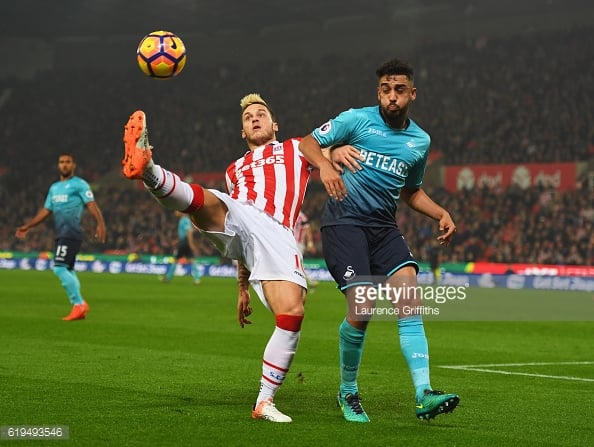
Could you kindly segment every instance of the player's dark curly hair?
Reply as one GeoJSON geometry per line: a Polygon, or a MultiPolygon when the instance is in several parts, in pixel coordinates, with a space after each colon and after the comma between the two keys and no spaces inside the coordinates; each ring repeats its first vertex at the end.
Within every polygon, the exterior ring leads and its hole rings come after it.
{"type": "Polygon", "coordinates": [[[76,160],[73,154],[69,152],[61,152],[58,157],[58,161],[61,156],[67,156],[71,158],[73,162],[76,162],[76,160]]]}
{"type": "Polygon", "coordinates": [[[376,74],[379,80],[382,76],[391,75],[405,75],[410,81],[414,81],[414,71],[412,67],[406,62],[395,58],[384,63],[376,70],[376,74]]]}

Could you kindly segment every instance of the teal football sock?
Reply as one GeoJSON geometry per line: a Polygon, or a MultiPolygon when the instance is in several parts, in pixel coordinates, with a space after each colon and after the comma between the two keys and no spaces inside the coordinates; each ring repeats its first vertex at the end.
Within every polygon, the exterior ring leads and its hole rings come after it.
{"type": "Polygon", "coordinates": [[[70,270],[70,269],[68,270],[74,279],[76,288],[76,289],[80,291],[80,282],[76,273],[75,270],[70,270]]]}
{"type": "Polygon", "coordinates": [[[358,392],[357,377],[362,355],[366,332],[362,330],[352,327],[345,318],[339,328],[339,347],[340,359],[341,377],[340,392],[343,397],[349,393],[354,394],[358,392]]]}
{"type": "Polygon", "coordinates": [[[427,341],[421,316],[417,315],[398,319],[398,325],[401,350],[409,369],[415,389],[416,399],[419,400],[423,397],[425,389],[431,390],[429,374],[429,358],[427,341]]]}
{"type": "Polygon", "coordinates": [[[194,262],[192,262],[191,267],[191,273],[194,280],[196,281],[200,280],[201,277],[200,272],[198,268],[198,265],[194,262]]]}
{"type": "Polygon", "coordinates": [[[80,284],[77,277],[73,272],[69,271],[67,267],[63,266],[54,266],[53,271],[60,280],[62,285],[63,286],[72,305],[82,304],[83,300],[80,291],[80,284]]]}
{"type": "Polygon", "coordinates": [[[68,269],[69,272],[72,276],[75,282],[75,291],[76,295],[75,300],[76,304],[81,304],[84,302],[84,298],[82,296],[80,282],[75,270],[73,269],[68,269]]]}
{"type": "Polygon", "coordinates": [[[172,280],[176,269],[177,263],[172,263],[168,265],[168,267],[167,271],[165,275],[165,279],[168,281],[170,281],[172,280]]]}

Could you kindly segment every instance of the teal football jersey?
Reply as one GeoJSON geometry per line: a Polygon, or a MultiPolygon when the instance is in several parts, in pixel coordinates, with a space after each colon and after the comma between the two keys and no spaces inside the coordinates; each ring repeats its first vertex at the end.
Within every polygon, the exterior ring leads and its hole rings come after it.
{"type": "Polygon", "coordinates": [[[178,239],[181,241],[187,239],[188,235],[188,231],[192,228],[192,223],[190,218],[188,215],[184,215],[179,219],[178,224],[177,233],[178,231],[178,239]]]}
{"type": "Polygon", "coordinates": [[[401,188],[406,187],[420,187],[423,179],[430,147],[430,136],[411,119],[406,129],[400,130],[391,129],[384,121],[379,110],[379,106],[347,110],[313,131],[312,135],[323,148],[339,144],[350,144],[359,150],[365,159],[359,162],[363,170],[353,174],[347,169],[342,176],[348,195],[343,201],[328,199],[322,218],[322,226],[345,224],[372,226],[394,226],[397,207],[401,188]]]}
{"type": "Polygon", "coordinates": [[[59,181],[52,184],[49,189],[44,205],[46,209],[50,210],[53,214],[55,229],[55,237],[82,240],[83,238],[83,233],[81,225],[81,218],[85,205],[90,202],[94,201],[94,196],[89,184],[81,178],[75,176],[63,181],[59,181]]]}

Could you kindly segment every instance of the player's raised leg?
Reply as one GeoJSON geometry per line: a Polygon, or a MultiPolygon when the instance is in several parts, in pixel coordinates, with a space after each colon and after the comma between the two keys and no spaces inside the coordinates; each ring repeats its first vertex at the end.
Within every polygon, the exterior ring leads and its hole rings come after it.
{"type": "Polygon", "coordinates": [[[194,223],[201,229],[207,231],[224,231],[225,219],[227,211],[226,205],[214,194],[200,185],[186,183],[176,174],[154,163],[152,157],[152,148],[148,139],[148,127],[145,113],[139,109],[133,113],[125,126],[123,139],[125,150],[124,157],[122,161],[122,174],[129,179],[141,179],[147,189],[160,204],[164,207],[180,211],[191,215],[194,223]]]}

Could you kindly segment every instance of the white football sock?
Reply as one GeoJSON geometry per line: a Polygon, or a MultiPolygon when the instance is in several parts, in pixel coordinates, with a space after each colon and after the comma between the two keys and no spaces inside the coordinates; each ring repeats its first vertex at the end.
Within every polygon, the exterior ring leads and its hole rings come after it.
{"type": "Polygon", "coordinates": [[[194,192],[189,184],[181,180],[178,175],[165,169],[158,165],[154,164],[143,171],[143,181],[145,186],[162,206],[180,211],[186,211],[191,204],[194,197],[194,192]]]}
{"type": "Polygon", "coordinates": [[[276,327],[264,351],[263,366],[263,372],[261,380],[260,392],[257,398],[256,406],[262,401],[274,397],[274,395],[285,379],[296,351],[300,336],[300,332],[293,332],[276,327]]]}

